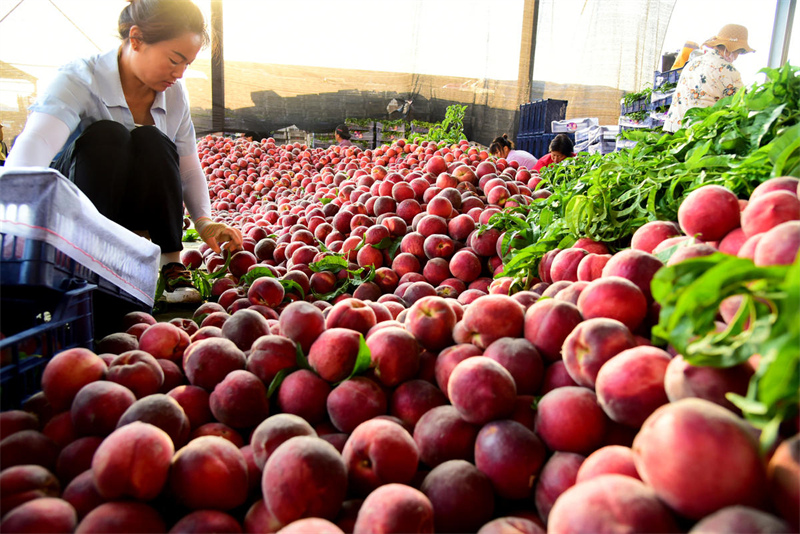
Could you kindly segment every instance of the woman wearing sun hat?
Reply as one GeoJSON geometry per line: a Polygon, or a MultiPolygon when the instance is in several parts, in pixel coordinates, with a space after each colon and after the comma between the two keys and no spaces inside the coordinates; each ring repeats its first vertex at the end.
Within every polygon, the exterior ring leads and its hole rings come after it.
{"type": "Polygon", "coordinates": [[[706,48],[703,54],[689,61],[682,71],[663,129],[672,133],[681,128],[681,123],[687,110],[696,107],[710,107],[723,97],[733,95],[742,85],[741,75],[732,64],[740,54],[754,52],[747,42],[748,32],[744,26],[733,24],[727,24],[716,35],[702,44],[706,48]]]}

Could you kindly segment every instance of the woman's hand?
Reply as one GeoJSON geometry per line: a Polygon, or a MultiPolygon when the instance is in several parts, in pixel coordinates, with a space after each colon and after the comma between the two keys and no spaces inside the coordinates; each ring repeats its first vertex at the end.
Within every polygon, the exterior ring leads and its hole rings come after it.
{"type": "Polygon", "coordinates": [[[233,251],[242,249],[242,236],[240,231],[223,223],[212,222],[210,218],[202,217],[195,222],[195,227],[202,240],[216,253],[221,253],[220,244],[228,242],[232,245],[228,248],[233,251]]]}

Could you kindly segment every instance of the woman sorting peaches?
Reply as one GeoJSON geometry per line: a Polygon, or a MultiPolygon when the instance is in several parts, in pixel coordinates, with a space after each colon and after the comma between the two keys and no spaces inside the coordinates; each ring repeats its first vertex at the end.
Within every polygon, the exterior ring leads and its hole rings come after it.
{"type": "Polygon", "coordinates": [[[494,139],[489,147],[489,153],[493,156],[500,158],[504,158],[508,163],[516,161],[520,167],[525,167],[530,170],[537,164],[537,158],[528,152],[523,150],[516,150],[514,143],[510,141],[507,134],[503,135],[494,139]]]}
{"type": "Polygon", "coordinates": [[[574,145],[571,139],[567,135],[562,133],[555,136],[551,141],[548,148],[548,153],[539,159],[537,163],[532,170],[538,171],[542,168],[559,163],[565,159],[575,156],[574,149],[574,145]]]}
{"type": "Polygon", "coordinates": [[[233,249],[241,247],[242,238],[239,230],[210,220],[211,209],[206,179],[198,157],[187,92],[181,80],[186,70],[209,39],[202,13],[191,0],[131,0],[119,15],[118,30],[123,43],[114,50],[64,65],[54,80],[31,108],[32,113],[8,157],[6,167],[52,166],[75,183],[104,216],[141,235],[147,236],[161,248],[161,272],[169,290],[188,284],[189,274],[180,262],[184,202],[201,238],[216,252],[227,241],[233,249]]]}

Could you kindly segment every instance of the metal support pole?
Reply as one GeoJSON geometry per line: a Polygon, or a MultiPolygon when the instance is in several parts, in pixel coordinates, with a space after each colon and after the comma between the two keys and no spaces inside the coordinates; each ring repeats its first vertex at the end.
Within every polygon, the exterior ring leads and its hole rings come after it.
{"type": "Polygon", "coordinates": [[[533,26],[531,36],[530,61],[530,71],[529,76],[530,92],[528,96],[529,101],[533,99],[532,88],[532,83],[534,79],[535,55],[537,35],[539,10],[539,0],[534,0],[533,26]]]}
{"type": "Polygon", "coordinates": [[[777,3],[772,35],[768,64],[771,68],[778,68],[784,64],[788,58],[788,52],[790,41],[797,0],[778,0],[777,3]]]}
{"type": "Polygon", "coordinates": [[[211,0],[211,45],[212,51],[211,66],[212,88],[212,129],[216,132],[225,132],[225,95],[224,72],[223,35],[223,4],[222,0],[211,0]]]}

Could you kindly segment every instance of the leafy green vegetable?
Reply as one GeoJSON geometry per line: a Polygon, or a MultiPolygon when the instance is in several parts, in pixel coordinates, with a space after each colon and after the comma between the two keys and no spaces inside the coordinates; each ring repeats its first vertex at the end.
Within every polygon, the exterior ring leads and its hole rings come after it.
{"type": "MultiPolygon", "coordinates": [[[[206,271],[199,269],[190,270],[192,284],[199,293],[204,301],[208,300],[211,296],[211,287],[214,280],[221,277],[228,272],[228,267],[233,255],[229,254],[223,267],[214,273],[207,273],[206,271]]],[[[156,287],[155,298],[154,313],[160,313],[166,308],[166,301],[162,299],[164,291],[166,290],[166,283],[163,277],[159,276],[156,287]]]]}
{"type": "Polygon", "coordinates": [[[631,120],[636,121],[643,121],[649,117],[649,111],[643,110],[642,111],[632,112],[625,115],[625,117],[631,120]]]}
{"type": "Polygon", "coordinates": [[[657,271],[652,283],[653,298],[661,305],[659,324],[653,328],[654,342],[669,342],[691,365],[721,367],[729,367],[743,363],[756,353],[761,356],[760,365],[751,381],[746,397],[728,393],[728,398],[741,409],[746,419],[762,430],[761,440],[764,451],[775,442],[780,422],[797,413],[800,387],[800,266],[800,255],[793,265],[785,266],[756,267],[751,260],[716,253],[710,256],[687,260],[657,271]],[[725,330],[719,332],[715,321],[720,305],[727,297],[741,297],[740,309],[725,330]]]}
{"type": "Polygon", "coordinates": [[[629,93],[623,96],[623,102],[625,106],[630,106],[637,101],[641,100],[645,100],[649,101],[652,93],[652,88],[648,87],[639,92],[629,93]]]}
{"type": "Polygon", "coordinates": [[[456,143],[462,140],[466,140],[463,123],[466,112],[467,106],[454,104],[447,107],[444,120],[431,126],[426,134],[419,134],[415,133],[408,136],[408,140],[414,143],[418,143],[426,140],[431,142],[451,144],[456,143]]]}
{"type": "Polygon", "coordinates": [[[200,236],[198,232],[193,228],[188,228],[184,233],[182,237],[182,242],[194,242],[200,240],[200,236]]]}
{"type": "Polygon", "coordinates": [[[708,184],[722,185],[742,197],[748,196],[755,187],[770,177],[784,175],[800,176],[800,69],[787,64],[779,69],[762,69],[768,78],[766,82],[722,99],[709,108],[694,108],[687,111],[684,128],[673,134],[650,131],[628,131],[621,134],[624,138],[638,141],[635,147],[605,155],[583,153],[541,170],[542,181],[537,189],[546,189],[552,193],[549,198],[533,200],[530,205],[507,209],[491,218],[487,226],[515,235],[510,254],[504,243],[503,248],[507,261],[502,276],[512,276],[523,287],[531,281],[541,256],[550,249],[570,246],[577,238],[587,237],[607,244],[612,252],[629,246],[630,237],[637,228],[652,220],[676,220],[679,205],[691,191],[708,184]]]}

